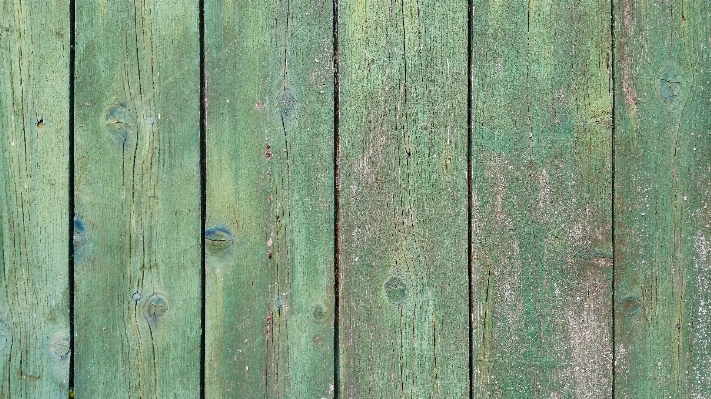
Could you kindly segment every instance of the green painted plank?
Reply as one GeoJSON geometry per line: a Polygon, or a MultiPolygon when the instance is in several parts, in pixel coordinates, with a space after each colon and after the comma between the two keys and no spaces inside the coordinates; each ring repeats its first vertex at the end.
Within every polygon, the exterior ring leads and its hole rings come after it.
{"type": "Polygon", "coordinates": [[[333,85],[332,2],[292,0],[274,2],[225,0],[205,3],[205,37],[207,172],[206,271],[206,397],[293,397],[316,398],[333,397],[334,249],[333,85]]]}
{"type": "Polygon", "coordinates": [[[69,63],[70,27],[69,1],[26,1],[2,0],[0,4],[0,398],[66,398],[69,390],[70,329],[68,244],[69,174],[69,63]]]}
{"type": "Polygon", "coordinates": [[[469,396],[468,359],[467,162],[467,5],[465,1],[342,1],[339,5],[339,78],[340,82],[339,163],[340,378],[340,395],[349,398],[465,398],[469,396]]]}
{"type": "Polygon", "coordinates": [[[200,391],[201,221],[199,116],[199,2],[133,1],[119,0],[106,2],[76,2],[75,138],[75,213],[74,232],[75,286],[75,391],[78,398],[174,397],[179,398],[197,397],[200,391]]]}
{"type": "Polygon", "coordinates": [[[612,343],[611,128],[612,121],[610,4],[609,0],[504,2],[479,0],[473,2],[472,39],[472,314],[473,397],[522,398],[567,398],[610,397],[612,388],[612,343]]]}
{"type": "Polygon", "coordinates": [[[616,378],[615,398],[711,398],[711,322],[709,318],[711,295],[711,216],[709,212],[709,195],[711,191],[711,21],[711,3],[705,0],[682,0],[659,2],[617,0],[614,9],[615,55],[615,283],[616,378]]]}

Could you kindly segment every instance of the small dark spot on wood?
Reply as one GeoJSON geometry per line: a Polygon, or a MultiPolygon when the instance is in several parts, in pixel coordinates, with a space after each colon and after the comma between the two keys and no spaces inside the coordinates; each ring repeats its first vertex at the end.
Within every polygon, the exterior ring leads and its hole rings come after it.
{"type": "Polygon", "coordinates": [[[315,321],[319,323],[326,321],[327,317],[327,313],[322,305],[315,305],[312,311],[312,315],[315,321]]]}
{"type": "Polygon", "coordinates": [[[407,297],[407,287],[405,283],[401,278],[396,276],[392,276],[386,281],[384,285],[384,289],[386,296],[390,301],[392,303],[399,306],[402,305],[407,297]]]}
{"type": "Polygon", "coordinates": [[[86,243],[86,228],[84,223],[79,217],[75,216],[73,222],[73,252],[75,259],[79,256],[86,243]]]}
{"type": "Polygon", "coordinates": [[[272,154],[270,145],[268,141],[266,142],[266,146],[265,155],[268,160],[269,160],[272,158],[272,154]]]}
{"type": "Polygon", "coordinates": [[[640,310],[640,303],[638,299],[630,296],[620,300],[620,307],[621,315],[625,317],[630,316],[635,316],[639,314],[640,310]]]}
{"type": "Polygon", "coordinates": [[[129,133],[134,125],[135,119],[133,111],[124,102],[119,102],[107,108],[104,117],[104,125],[109,136],[120,144],[124,144],[128,140],[129,133]]]}
{"type": "Polygon", "coordinates": [[[217,254],[224,251],[232,245],[233,241],[233,235],[231,231],[227,227],[221,226],[218,226],[207,229],[205,232],[206,247],[211,254],[217,254]]]}
{"type": "Polygon", "coordinates": [[[272,317],[271,313],[267,313],[265,323],[265,334],[266,340],[269,340],[270,334],[271,329],[272,317]]]}
{"type": "Polygon", "coordinates": [[[677,99],[680,93],[682,84],[682,78],[678,72],[676,72],[675,68],[669,67],[661,75],[659,81],[659,85],[660,93],[665,100],[673,101],[677,99]]]}
{"type": "Polygon", "coordinates": [[[268,259],[272,259],[272,252],[267,252],[267,255],[268,259]]]}
{"type": "Polygon", "coordinates": [[[74,234],[79,233],[83,234],[85,231],[85,226],[82,220],[79,218],[75,216],[73,220],[74,228],[74,234]]]}
{"type": "Polygon", "coordinates": [[[0,353],[4,352],[5,348],[9,348],[9,344],[11,340],[11,331],[10,327],[4,320],[0,319],[0,353]]]}
{"type": "Polygon", "coordinates": [[[296,105],[297,101],[295,96],[289,87],[285,87],[281,94],[277,98],[277,108],[280,115],[283,119],[289,119],[293,115],[296,105]]]}
{"type": "Polygon", "coordinates": [[[164,318],[167,313],[168,309],[168,302],[166,298],[163,294],[155,293],[148,298],[145,303],[145,316],[147,320],[152,326],[156,326],[160,320],[164,318]]]}

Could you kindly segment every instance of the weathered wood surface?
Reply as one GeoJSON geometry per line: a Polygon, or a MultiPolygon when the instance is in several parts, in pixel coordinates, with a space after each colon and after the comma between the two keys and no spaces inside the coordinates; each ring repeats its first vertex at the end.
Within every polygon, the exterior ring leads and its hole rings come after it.
{"type": "Polygon", "coordinates": [[[704,0],[683,0],[652,3],[618,0],[615,5],[615,210],[616,262],[615,285],[616,398],[711,398],[711,215],[709,211],[711,187],[711,3],[704,0]]]}
{"type": "Polygon", "coordinates": [[[339,2],[339,185],[340,355],[340,395],[346,398],[466,398],[469,394],[467,251],[467,3],[462,1],[402,1],[339,2]]]}
{"type": "Polygon", "coordinates": [[[261,397],[326,398],[334,395],[334,223],[333,32],[333,6],[331,2],[294,0],[274,2],[225,0],[205,3],[205,72],[207,188],[206,255],[206,398],[261,397]]]}
{"type": "Polygon", "coordinates": [[[75,294],[75,390],[77,398],[198,397],[200,390],[201,260],[201,219],[199,105],[199,17],[198,2],[134,1],[119,0],[104,2],[76,1],[75,140],[75,213],[74,230],[75,294]]]}
{"type": "Polygon", "coordinates": [[[69,387],[70,338],[68,254],[69,164],[69,67],[70,23],[68,1],[26,1],[2,0],[0,4],[0,398],[67,398],[69,387]]]}
{"type": "Polygon", "coordinates": [[[472,381],[474,397],[518,398],[609,398],[612,390],[612,334],[611,142],[612,112],[610,1],[555,1],[499,2],[474,0],[472,14],[472,194],[472,344],[473,360],[472,381]]]}
{"type": "Polygon", "coordinates": [[[0,398],[67,397],[73,383],[78,397],[245,397],[590,398],[711,398],[711,212],[711,3],[701,0],[470,1],[436,0],[305,1],[76,1],[73,22],[70,1],[0,1],[0,398]],[[334,32],[337,36],[339,91],[334,99],[334,32]],[[206,186],[201,188],[201,154],[205,156],[206,186]],[[75,311],[73,344],[69,333],[72,303],[75,311]],[[75,71],[70,71],[71,45],[75,45],[75,71]],[[74,137],[74,177],[69,172],[74,137]],[[207,110],[201,127],[200,100],[207,110]]]}

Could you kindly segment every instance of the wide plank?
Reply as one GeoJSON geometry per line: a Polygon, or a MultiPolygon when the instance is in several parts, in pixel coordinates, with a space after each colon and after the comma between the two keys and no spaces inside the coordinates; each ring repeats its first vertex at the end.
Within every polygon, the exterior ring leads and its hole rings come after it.
{"type": "Polygon", "coordinates": [[[205,3],[205,80],[207,189],[205,242],[206,252],[206,333],[205,398],[263,397],[330,398],[334,396],[334,257],[333,6],[331,2],[298,0],[268,2],[253,0],[224,0],[205,3]]]}
{"type": "Polygon", "coordinates": [[[200,53],[198,1],[76,1],[75,140],[74,291],[75,311],[75,390],[77,398],[195,398],[200,394],[201,316],[201,218],[199,109],[200,105],[200,53]]]}
{"type": "Polygon", "coordinates": [[[472,145],[471,154],[472,176],[472,298],[473,397],[520,398],[603,398],[612,394],[612,287],[611,140],[612,116],[610,4],[609,0],[504,2],[489,0],[474,0],[472,14],[472,145]]]}
{"type": "Polygon", "coordinates": [[[443,0],[371,0],[367,1],[342,1],[338,3],[339,83],[338,184],[339,196],[338,231],[339,259],[339,344],[340,398],[469,398],[467,199],[467,2],[443,0]]]}
{"type": "Polygon", "coordinates": [[[70,16],[69,1],[35,1],[1,0],[0,5],[0,398],[24,399],[43,398],[67,398],[69,388],[70,334],[69,255],[69,100],[70,16]]]}
{"type": "Polygon", "coordinates": [[[704,0],[674,0],[659,2],[616,0],[614,9],[615,55],[615,286],[615,341],[616,347],[615,398],[711,398],[711,117],[711,2],[704,0]]]}

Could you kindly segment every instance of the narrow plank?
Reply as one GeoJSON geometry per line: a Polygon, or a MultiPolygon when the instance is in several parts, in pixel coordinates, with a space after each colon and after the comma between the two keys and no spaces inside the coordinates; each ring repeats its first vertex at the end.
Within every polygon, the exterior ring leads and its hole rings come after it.
{"type": "Polygon", "coordinates": [[[120,0],[105,2],[76,2],[75,143],[75,220],[74,224],[76,365],[75,391],[78,398],[197,397],[200,391],[201,221],[199,116],[199,2],[133,1],[120,0]]]}
{"type": "Polygon", "coordinates": [[[656,3],[619,0],[615,2],[615,187],[616,375],[615,398],[700,398],[711,397],[711,322],[709,315],[711,300],[711,216],[709,210],[711,187],[711,33],[711,3],[704,0],[674,0],[656,3]]]}
{"type": "Polygon", "coordinates": [[[332,2],[293,0],[274,2],[250,0],[205,2],[205,42],[207,158],[206,284],[206,398],[258,397],[293,397],[316,398],[333,397],[334,249],[333,85],[332,2]]]}
{"type": "Polygon", "coordinates": [[[26,1],[2,0],[0,4],[0,398],[66,398],[69,390],[70,324],[68,245],[69,173],[69,61],[70,27],[69,1],[26,1]]]}
{"type": "Polygon", "coordinates": [[[609,0],[507,2],[474,0],[472,26],[472,311],[473,397],[522,398],[609,398],[612,388],[612,353],[611,124],[612,120],[610,4],[609,0]]]}
{"type": "Polygon", "coordinates": [[[340,83],[339,174],[340,365],[341,395],[348,398],[466,398],[469,394],[468,362],[467,159],[467,4],[463,1],[388,1],[339,2],[339,79],[340,83]]]}

